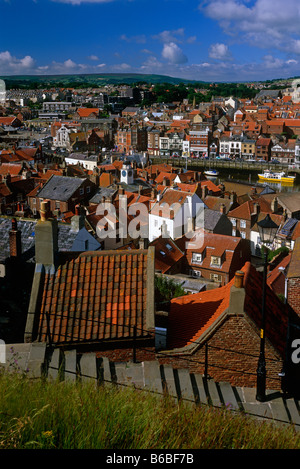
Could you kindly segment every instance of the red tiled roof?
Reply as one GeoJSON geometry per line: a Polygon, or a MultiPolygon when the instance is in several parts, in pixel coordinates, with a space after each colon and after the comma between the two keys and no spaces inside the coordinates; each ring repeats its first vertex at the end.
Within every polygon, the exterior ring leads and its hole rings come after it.
{"type": "Polygon", "coordinates": [[[147,292],[147,264],[150,253],[146,250],[128,250],[124,251],[107,251],[87,252],[74,256],[67,256],[63,263],[59,266],[54,274],[46,273],[43,288],[38,331],[38,340],[47,341],[47,314],[50,322],[49,327],[53,343],[59,343],[88,342],[129,338],[133,336],[133,325],[137,328],[136,333],[138,337],[149,335],[146,329],[147,292]]]}
{"type": "Polygon", "coordinates": [[[4,164],[0,165],[0,175],[5,175],[10,174],[11,176],[15,175],[19,175],[22,171],[23,167],[22,168],[22,164],[14,163],[16,164],[10,163],[2,163],[4,164]]]}
{"type": "Polygon", "coordinates": [[[213,195],[215,195],[216,196],[221,194],[221,189],[215,184],[212,181],[208,180],[204,180],[200,182],[201,187],[202,187],[206,186],[209,191],[212,191],[213,195]]]}
{"type": "Polygon", "coordinates": [[[151,210],[151,214],[160,216],[160,213],[164,217],[172,217],[172,210],[175,217],[175,210],[177,214],[177,210],[184,204],[187,198],[191,196],[190,192],[185,192],[177,190],[171,188],[167,188],[165,192],[163,193],[161,198],[158,202],[154,204],[153,208],[151,210]],[[164,211],[164,206],[170,208],[170,214],[168,209],[164,211]]]}
{"type": "Polygon", "coordinates": [[[16,118],[15,116],[10,116],[6,117],[0,117],[0,125],[4,125],[8,126],[11,125],[16,118]]]}
{"type": "MultiPolygon", "coordinates": [[[[203,333],[209,329],[221,316],[229,306],[230,296],[230,290],[234,283],[234,278],[229,283],[224,286],[219,288],[177,298],[171,301],[171,308],[169,316],[169,349],[181,348],[200,340],[203,333]]],[[[284,306],[275,293],[267,286],[266,291],[266,335],[276,349],[282,354],[284,353],[287,324],[287,310],[288,306],[284,306]]],[[[261,320],[262,276],[248,261],[241,270],[245,273],[244,281],[245,293],[244,311],[259,329],[261,320]]]]}
{"type": "Polygon", "coordinates": [[[236,208],[230,211],[228,214],[229,217],[237,218],[247,220],[251,220],[251,216],[254,212],[254,206],[256,202],[259,205],[260,209],[260,213],[267,213],[272,212],[271,208],[271,204],[268,201],[261,197],[261,198],[253,200],[246,201],[236,208]]]}
{"type": "Polygon", "coordinates": [[[80,117],[87,117],[91,114],[93,113],[97,114],[99,113],[99,109],[97,108],[78,108],[77,111],[80,117]]]}
{"type": "Polygon", "coordinates": [[[291,256],[291,254],[290,254],[286,256],[285,256],[281,262],[270,272],[269,273],[267,277],[267,281],[268,285],[272,288],[273,283],[277,281],[278,277],[285,275],[279,270],[280,267],[287,268],[290,262],[291,256]]]}
{"type": "Polygon", "coordinates": [[[168,181],[174,181],[174,180],[177,176],[177,174],[176,173],[164,172],[162,170],[162,173],[161,171],[155,180],[156,185],[157,184],[161,184],[162,183],[164,179],[168,181]]]}
{"type": "Polygon", "coordinates": [[[155,269],[163,274],[167,273],[178,261],[184,257],[184,253],[179,249],[175,242],[172,241],[172,239],[168,238],[159,237],[150,244],[155,247],[155,269]]]}

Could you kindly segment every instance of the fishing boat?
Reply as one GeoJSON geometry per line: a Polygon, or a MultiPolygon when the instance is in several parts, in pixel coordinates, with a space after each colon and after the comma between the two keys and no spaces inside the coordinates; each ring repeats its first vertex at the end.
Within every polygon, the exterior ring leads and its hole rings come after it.
{"type": "Polygon", "coordinates": [[[214,177],[217,177],[219,174],[219,172],[215,170],[212,170],[208,169],[210,170],[205,170],[204,173],[206,176],[214,177]]]}
{"type": "Polygon", "coordinates": [[[285,183],[293,184],[295,180],[296,176],[288,175],[284,172],[274,172],[267,170],[265,170],[263,174],[258,174],[258,176],[259,180],[264,181],[272,182],[285,183]]]}

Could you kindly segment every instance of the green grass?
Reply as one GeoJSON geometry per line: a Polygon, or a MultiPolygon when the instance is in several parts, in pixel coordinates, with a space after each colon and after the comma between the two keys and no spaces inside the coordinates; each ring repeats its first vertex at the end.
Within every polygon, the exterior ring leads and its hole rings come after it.
{"type": "Polygon", "coordinates": [[[256,421],[242,414],[236,414],[225,409],[219,409],[203,406],[191,406],[183,404],[176,404],[170,399],[161,399],[154,394],[129,388],[105,387],[96,387],[92,384],[74,384],[66,382],[54,382],[39,380],[33,380],[14,374],[0,374],[0,449],[170,449],[300,449],[300,436],[292,427],[280,428],[269,423],[256,421]]]}

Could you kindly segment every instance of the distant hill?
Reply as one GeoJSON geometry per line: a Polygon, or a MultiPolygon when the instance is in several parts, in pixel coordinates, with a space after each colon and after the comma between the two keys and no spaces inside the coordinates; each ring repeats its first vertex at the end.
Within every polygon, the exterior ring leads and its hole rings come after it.
{"type": "Polygon", "coordinates": [[[13,76],[6,76],[0,77],[5,81],[7,89],[16,88],[23,88],[62,87],[90,87],[97,86],[101,87],[110,84],[114,85],[121,84],[131,84],[141,82],[157,84],[155,83],[168,83],[172,84],[189,83],[205,83],[200,81],[188,80],[169,76],[150,74],[128,74],[108,73],[106,74],[89,74],[67,75],[35,75],[13,76]]]}

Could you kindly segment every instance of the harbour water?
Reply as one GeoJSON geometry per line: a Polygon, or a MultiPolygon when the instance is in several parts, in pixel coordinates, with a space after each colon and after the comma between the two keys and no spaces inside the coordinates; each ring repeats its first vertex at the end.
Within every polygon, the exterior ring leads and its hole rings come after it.
{"type": "Polygon", "coordinates": [[[277,193],[282,192],[296,192],[300,191],[300,179],[298,176],[293,184],[286,184],[274,182],[263,182],[259,181],[258,175],[258,171],[251,171],[243,172],[231,171],[227,169],[221,170],[220,168],[218,178],[208,178],[217,184],[230,180],[235,181],[239,181],[246,184],[252,185],[265,186],[267,185],[276,191],[277,193]]]}

